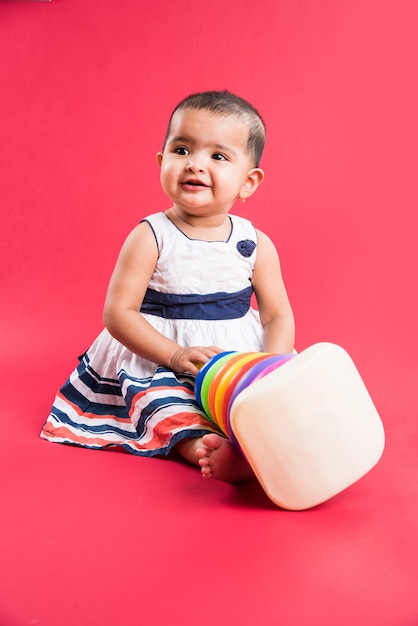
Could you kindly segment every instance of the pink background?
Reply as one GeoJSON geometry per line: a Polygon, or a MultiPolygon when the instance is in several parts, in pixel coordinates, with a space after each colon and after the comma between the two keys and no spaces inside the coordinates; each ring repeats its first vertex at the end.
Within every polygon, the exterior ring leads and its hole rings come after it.
{"type": "Polygon", "coordinates": [[[1,368],[3,399],[0,427],[5,498],[1,626],[32,624],[149,624],[157,615],[175,625],[223,623],[237,624],[414,626],[418,621],[417,457],[417,199],[417,17],[414,0],[262,0],[214,0],[210,2],[117,0],[54,0],[47,2],[0,2],[0,82],[1,368]],[[199,90],[228,88],[258,106],[268,127],[268,141],[263,163],[267,178],[255,197],[235,210],[250,219],[276,241],[296,318],[298,350],[322,340],[341,344],[354,358],[382,417],[388,438],[384,458],[359,484],[316,510],[296,515],[272,509],[255,488],[202,483],[196,472],[184,465],[49,445],[37,438],[54,394],[102,326],[102,304],[110,272],[126,234],[144,215],[170,206],[161,191],[155,156],[162,143],[170,110],[186,94],[199,90]]]}

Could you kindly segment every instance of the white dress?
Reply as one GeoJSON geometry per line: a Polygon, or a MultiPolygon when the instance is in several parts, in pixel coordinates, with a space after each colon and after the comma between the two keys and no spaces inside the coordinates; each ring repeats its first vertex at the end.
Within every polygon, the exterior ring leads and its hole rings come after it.
{"type": "MultiPolygon", "coordinates": [[[[54,442],[73,444],[93,448],[120,446],[131,453],[149,456],[168,454],[180,440],[216,431],[216,427],[199,408],[194,395],[194,377],[188,373],[175,372],[137,356],[115,339],[104,329],[80,361],[78,366],[57,394],[50,414],[41,432],[41,437],[54,442]]],[[[155,237],[160,254],[141,309],[142,315],[160,332],[183,346],[214,345],[226,350],[247,351],[263,351],[262,329],[257,311],[250,306],[252,290],[251,282],[257,249],[256,230],[248,220],[231,215],[231,232],[227,241],[207,241],[191,239],[172,223],[163,211],[145,218],[155,237]]]]}

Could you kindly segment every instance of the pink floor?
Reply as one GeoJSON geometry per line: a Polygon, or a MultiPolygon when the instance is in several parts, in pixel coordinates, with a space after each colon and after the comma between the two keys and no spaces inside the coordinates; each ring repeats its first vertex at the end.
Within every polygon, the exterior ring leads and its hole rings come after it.
{"type": "Polygon", "coordinates": [[[414,1],[270,0],[255,5],[248,0],[214,0],[210,3],[71,0],[16,2],[1,0],[0,5],[0,325],[1,358],[0,465],[1,507],[0,562],[0,626],[132,626],[165,623],[176,625],[345,626],[418,626],[418,370],[417,221],[417,51],[414,1]],[[160,148],[170,110],[188,92],[213,88],[234,90],[258,105],[268,126],[268,145],[263,162],[267,179],[255,197],[237,210],[271,235],[278,247],[297,322],[297,349],[325,340],[340,344],[351,354],[381,415],[387,439],[383,458],[366,477],[328,502],[305,512],[287,512],[274,506],[256,483],[235,486],[202,480],[195,469],[175,460],[142,459],[118,452],[97,452],[46,443],[38,437],[55,392],[101,327],[101,307],[109,275],[123,238],[143,215],[169,207],[159,187],[154,155],[160,148]]]}

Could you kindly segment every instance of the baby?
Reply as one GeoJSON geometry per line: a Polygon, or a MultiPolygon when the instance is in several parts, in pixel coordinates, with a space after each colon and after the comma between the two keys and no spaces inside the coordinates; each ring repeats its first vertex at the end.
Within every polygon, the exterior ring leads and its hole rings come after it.
{"type": "Polygon", "coordinates": [[[172,204],[167,210],[147,216],[129,234],[121,250],[111,277],[104,307],[105,328],[83,357],[78,367],[58,393],[41,435],[48,440],[97,448],[120,446],[133,453],[144,456],[169,455],[174,449],[186,460],[199,467],[204,478],[215,478],[234,482],[251,478],[252,470],[240,452],[201,412],[194,395],[194,379],[201,365],[216,354],[227,350],[290,353],[294,347],[294,319],[283,280],[277,251],[270,238],[254,227],[250,221],[229,213],[237,200],[244,202],[254,194],[265,176],[259,165],[265,141],[265,127],[256,109],[245,100],[226,91],[210,91],[191,95],[178,104],[171,116],[162,150],[157,155],[162,187],[172,204]],[[250,305],[253,292],[257,302],[257,311],[250,305]]]}

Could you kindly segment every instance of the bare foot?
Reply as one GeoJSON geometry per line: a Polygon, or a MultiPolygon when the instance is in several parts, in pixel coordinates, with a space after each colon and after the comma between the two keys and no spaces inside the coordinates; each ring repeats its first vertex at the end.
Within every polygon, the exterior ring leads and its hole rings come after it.
{"type": "Polygon", "coordinates": [[[254,476],[253,472],[249,464],[237,448],[233,445],[231,441],[215,433],[203,435],[202,439],[197,441],[195,451],[197,462],[200,467],[203,478],[213,478],[230,482],[236,482],[248,480],[254,476]],[[198,445],[200,441],[202,445],[198,445]]]}

